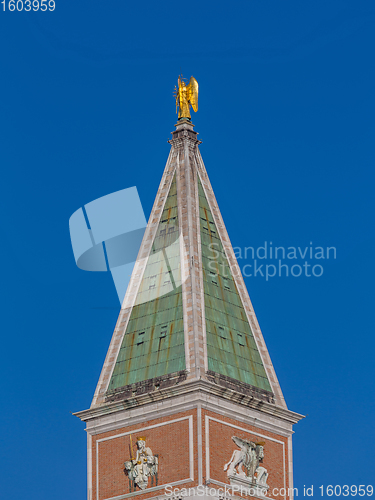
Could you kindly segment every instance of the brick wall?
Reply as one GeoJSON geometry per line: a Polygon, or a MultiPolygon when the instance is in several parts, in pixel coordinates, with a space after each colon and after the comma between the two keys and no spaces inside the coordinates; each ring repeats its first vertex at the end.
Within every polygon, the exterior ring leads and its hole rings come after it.
{"type": "MultiPolygon", "coordinates": [[[[130,493],[128,476],[124,473],[124,461],[131,459],[130,446],[130,433],[132,437],[134,454],[136,450],[136,440],[139,435],[146,437],[146,446],[151,448],[153,454],[159,456],[159,469],[158,486],[151,484],[151,477],[144,493],[137,489],[134,495],[140,500],[164,494],[164,489],[167,484],[183,481],[172,488],[195,487],[198,483],[198,446],[197,409],[186,412],[179,412],[167,417],[151,420],[144,423],[93,436],[92,449],[93,500],[104,500],[130,493]],[[99,479],[99,494],[97,498],[97,470],[99,479]]],[[[234,450],[238,448],[232,440],[232,435],[255,442],[264,441],[264,459],[261,465],[267,469],[269,474],[267,482],[270,487],[269,493],[275,488],[288,488],[288,442],[287,438],[215,412],[202,409],[202,471],[203,483],[218,488],[222,483],[230,484],[223,466],[230,460],[234,450]],[[207,462],[207,449],[209,456],[207,462]]],[[[282,499],[281,495],[273,497],[282,499]]]]}
{"type": "Polygon", "coordinates": [[[264,459],[261,465],[266,468],[269,474],[267,482],[271,491],[275,488],[288,488],[288,440],[287,438],[244,423],[235,419],[229,418],[220,414],[202,410],[203,442],[203,463],[206,464],[206,450],[207,444],[209,451],[209,470],[205,469],[205,480],[209,479],[224,483],[230,483],[224,470],[224,466],[230,459],[234,450],[238,448],[232,440],[232,436],[234,436],[256,442],[265,441],[264,450],[264,459]]]}
{"type": "MultiPolygon", "coordinates": [[[[158,489],[150,491],[151,485],[151,477],[149,480],[148,489],[143,493],[135,495],[140,500],[165,493],[163,485],[190,478],[190,445],[194,446],[192,456],[197,457],[197,428],[196,409],[188,412],[177,413],[172,416],[151,420],[144,424],[140,424],[93,436],[92,451],[93,500],[97,500],[97,469],[99,481],[99,500],[103,500],[130,493],[128,476],[124,473],[124,462],[130,459],[130,433],[132,434],[133,448],[135,454],[137,436],[146,436],[146,446],[150,448],[154,455],[159,455],[158,489]],[[192,436],[189,427],[192,419],[192,436]]],[[[197,459],[193,461],[193,477],[197,479],[197,459]]],[[[198,483],[187,481],[186,486],[190,487],[198,483]]],[[[178,484],[179,488],[184,486],[178,484]]]]}

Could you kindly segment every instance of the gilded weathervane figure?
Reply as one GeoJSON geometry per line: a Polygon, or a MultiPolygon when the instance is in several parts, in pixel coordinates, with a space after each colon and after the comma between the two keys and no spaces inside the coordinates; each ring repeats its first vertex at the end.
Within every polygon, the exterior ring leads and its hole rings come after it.
{"type": "Polygon", "coordinates": [[[182,119],[185,118],[191,120],[190,108],[191,105],[196,113],[198,109],[198,88],[199,88],[197,80],[193,76],[191,77],[188,85],[187,86],[181,74],[178,79],[178,88],[175,86],[176,109],[176,114],[179,107],[178,115],[178,119],[182,119]]]}

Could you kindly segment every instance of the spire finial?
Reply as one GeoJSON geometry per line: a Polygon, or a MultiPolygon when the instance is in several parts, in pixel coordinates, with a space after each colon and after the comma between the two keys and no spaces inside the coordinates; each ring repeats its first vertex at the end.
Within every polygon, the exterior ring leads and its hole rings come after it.
{"type": "Polygon", "coordinates": [[[198,92],[199,86],[197,81],[192,75],[187,86],[185,82],[182,73],[178,78],[178,89],[175,85],[176,112],[177,114],[177,108],[179,108],[178,115],[179,120],[183,118],[190,120],[191,118],[190,109],[191,105],[196,113],[198,109],[198,92]]]}

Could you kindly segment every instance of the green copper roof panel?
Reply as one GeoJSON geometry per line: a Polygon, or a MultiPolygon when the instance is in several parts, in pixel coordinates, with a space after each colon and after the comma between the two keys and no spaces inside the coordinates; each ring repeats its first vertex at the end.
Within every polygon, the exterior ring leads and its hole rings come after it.
{"type": "Polygon", "coordinates": [[[123,386],[186,369],[185,368],[185,356],[183,318],[178,221],[177,205],[176,180],[174,176],[160,221],[152,248],[139,289],[109,386],[108,391],[110,392],[123,386]]]}
{"type": "Polygon", "coordinates": [[[205,195],[199,177],[198,182],[203,274],[208,364],[208,369],[237,380],[265,390],[272,391],[248,321],[235,283],[205,195]]]}

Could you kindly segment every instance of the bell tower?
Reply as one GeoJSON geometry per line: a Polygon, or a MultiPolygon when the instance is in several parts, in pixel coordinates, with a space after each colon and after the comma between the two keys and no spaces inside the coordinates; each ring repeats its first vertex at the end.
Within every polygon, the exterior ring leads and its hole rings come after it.
{"type": "MultiPolygon", "coordinates": [[[[88,443],[88,500],[118,500],[132,497],[142,500],[147,498],[226,497],[292,499],[293,477],[292,428],[303,416],[288,410],[231,244],[199,150],[199,141],[189,116],[178,120],[170,142],[171,148],[162,178],[90,409],[74,414],[86,423],[88,443]]],[[[194,78],[192,89],[185,85],[185,96],[197,105],[198,84],[194,78]]]]}

